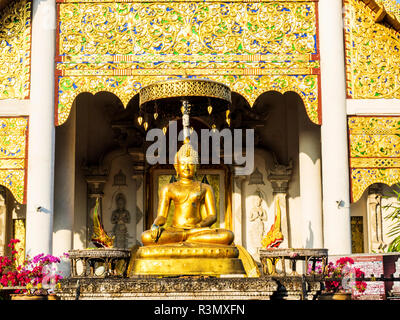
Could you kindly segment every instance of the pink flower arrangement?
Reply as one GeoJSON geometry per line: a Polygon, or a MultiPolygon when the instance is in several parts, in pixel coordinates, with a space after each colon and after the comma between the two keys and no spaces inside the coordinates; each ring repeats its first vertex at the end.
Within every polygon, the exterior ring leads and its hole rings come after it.
{"type": "MultiPolygon", "coordinates": [[[[16,249],[15,245],[21,241],[17,239],[12,239],[8,245],[11,249],[11,259],[6,256],[0,256],[0,287],[9,287],[22,286],[27,289],[22,290],[22,293],[42,294],[49,294],[48,290],[42,289],[42,284],[49,280],[54,286],[63,278],[52,269],[52,265],[56,263],[60,263],[60,258],[49,255],[40,254],[32,258],[28,256],[23,263],[18,265],[16,264],[18,251],[16,249]]],[[[16,290],[16,293],[20,293],[20,290],[16,290]]]]}
{"type": "MultiPolygon", "coordinates": [[[[326,291],[335,293],[338,292],[347,292],[353,289],[361,293],[365,291],[367,286],[367,283],[363,281],[355,281],[356,278],[360,278],[364,277],[365,273],[358,268],[351,266],[354,264],[354,260],[349,257],[344,257],[337,260],[335,264],[331,262],[325,267],[325,270],[322,269],[322,265],[319,261],[315,266],[315,273],[322,274],[324,270],[326,278],[333,278],[339,280],[326,280],[325,283],[326,291]]],[[[308,273],[311,273],[312,269],[312,265],[310,263],[308,266],[308,273]]]]}

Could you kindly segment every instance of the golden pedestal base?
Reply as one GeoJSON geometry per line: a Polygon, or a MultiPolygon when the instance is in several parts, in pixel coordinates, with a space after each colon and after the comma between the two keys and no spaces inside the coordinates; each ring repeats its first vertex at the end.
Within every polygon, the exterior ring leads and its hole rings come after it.
{"type": "Polygon", "coordinates": [[[146,275],[159,276],[174,276],[197,275],[213,276],[228,275],[241,275],[246,276],[246,272],[241,259],[239,259],[239,251],[235,246],[213,245],[205,245],[186,242],[174,245],[145,246],[133,250],[131,260],[128,269],[128,276],[146,275]]]}

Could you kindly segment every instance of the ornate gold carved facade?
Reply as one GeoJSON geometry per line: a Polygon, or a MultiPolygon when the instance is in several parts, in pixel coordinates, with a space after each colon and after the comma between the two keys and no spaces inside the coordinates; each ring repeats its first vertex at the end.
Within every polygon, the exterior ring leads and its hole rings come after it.
{"type": "Polygon", "coordinates": [[[27,151],[28,117],[2,117],[0,120],[0,184],[8,188],[12,193],[16,201],[20,203],[25,203],[26,199],[25,185],[26,185],[27,151]]]}
{"type": "Polygon", "coordinates": [[[382,117],[354,116],[348,118],[349,134],[350,160],[350,170],[352,201],[355,202],[359,200],[367,187],[375,183],[384,183],[390,186],[400,181],[400,117],[382,117]]]}
{"type": "Polygon", "coordinates": [[[231,1],[223,3],[211,0],[206,2],[165,1],[161,0],[144,2],[132,1],[105,2],[95,1],[68,1],[58,1],[59,30],[57,68],[58,99],[56,124],[60,125],[67,120],[73,101],[80,92],[96,93],[102,91],[108,91],[117,95],[125,106],[140,88],[157,81],[184,77],[205,78],[222,82],[241,95],[252,105],[262,93],[272,90],[280,92],[295,91],[302,97],[309,117],[314,123],[321,124],[319,101],[319,58],[317,24],[317,1],[281,1],[253,2],[231,1]]]}
{"type": "MultiPolygon", "coordinates": [[[[347,85],[347,94],[349,98],[360,99],[395,98],[400,98],[400,33],[387,24],[383,21],[379,23],[379,18],[375,12],[369,7],[364,0],[345,0],[345,30],[347,85]]],[[[400,5],[393,0],[376,0],[376,4],[384,6],[390,16],[399,19],[400,5]]]]}
{"type": "Polygon", "coordinates": [[[14,1],[0,11],[0,99],[24,99],[29,98],[30,86],[30,66],[31,44],[31,1],[27,0],[14,1]]]}

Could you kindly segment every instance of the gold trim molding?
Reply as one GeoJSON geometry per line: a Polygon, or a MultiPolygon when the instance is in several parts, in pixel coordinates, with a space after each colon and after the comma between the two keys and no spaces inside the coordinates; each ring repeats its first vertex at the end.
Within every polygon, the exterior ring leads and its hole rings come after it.
{"type": "Polygon", "coordinates": [[[141,89],[139,99],[139,105],[142,105],[148,102],[165,98],[186,97],[192,96],[199,97],[204,97],[217,98],[231,103],[231,91],[229,87],[221,83],[215,81],[200,79],[181,79],[177,80],[170,80],[151,84],[141,89]]]}

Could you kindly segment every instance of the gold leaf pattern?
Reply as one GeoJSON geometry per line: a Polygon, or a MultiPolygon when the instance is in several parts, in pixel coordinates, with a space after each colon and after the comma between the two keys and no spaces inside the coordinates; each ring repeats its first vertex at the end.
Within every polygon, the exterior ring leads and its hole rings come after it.
{"type": "Polygon", "coordinates": [[[134,2],[123,1],[103,3],[96,1],[77,3],[66,1],[59,4],[59,54],[57,58],[58,94],[57,125],[61,125],[68,117],[73,100],[82,92],[96,93],[102,91],[112,92],[118,96],[124,105],[144,86],[159,81],[187,76],[215,80],[230,86],[232,90],[242,95],[252,105],[262,93],[272,90],[280,92],[295,91],[302,97],[309,117],[314,123],[321,124],[319,105],[319,64],[317,38],[316,3],[312,1],[299,2],[295,1],[253,2],[232,1],[228,2],[210,1],[202,2],[160,1],[134,2]]]}
{"type": "MultiPolygon", "coordinates": [[[[345,0],[345,32],[346,52],[347,86],[347,93],[350,98],[363,99],[400,98],[400,33],[389,27],[374,21],[374,12],[360,0],[345,0]]],[[[381,0],[379,3],[388,6],[394,15],[398,15],[400,6],[391,0],[381,0]]]]}
{"type": "Polygon", "coordinates": [[[16,201],[24,203],[26,198],[25,189],[26,164],[27,158],[27,141],[28,121],[28,117],[4,117],[0,119],[0,184],[8,188],[12,193],[16,201]]]}
{"type": "Polygon", "coordinates": [[[31,2],[27,0],[21,0],[19,1],[13,1],[0,12],[0,99],[25,99],[29,97],[30,87],[30,66],[31,44],[31,2]]]}
{"type": "Polygon", "coordinates": [[[348,118],[350,153],[350,162],[352,201],[355,202],[359,200],[364,192],[371,184],[378,183],[384,183],[390,186],[400,181],[400,117],[383,117],[353,116],[348,118]]]}

